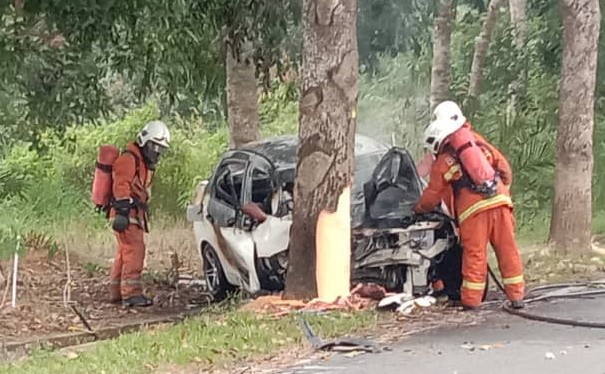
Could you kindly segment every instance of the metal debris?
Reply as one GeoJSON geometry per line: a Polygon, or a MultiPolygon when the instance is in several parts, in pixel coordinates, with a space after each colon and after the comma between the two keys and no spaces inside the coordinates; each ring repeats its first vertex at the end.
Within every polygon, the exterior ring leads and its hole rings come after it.
{"type": "Polygon", "coordinates": [[[548,360],[554,360],[555,358],[555,357],[554,353],[550,352],[546,352],[545,357],[548,360]]]}
{"type": "Polygon", "coordinates": [[[356,339],[352,338],[348,339],[339,339],[328,341],[324,341],[317,335],[313,331],[311,327],[305,319],[299,316],[300,319],[304,335],[307,340],[316,350],[333,351],[344,352],[363,351],[369,353],[374,353],[380,350],[375,343],[365,339],[356,339]]]}

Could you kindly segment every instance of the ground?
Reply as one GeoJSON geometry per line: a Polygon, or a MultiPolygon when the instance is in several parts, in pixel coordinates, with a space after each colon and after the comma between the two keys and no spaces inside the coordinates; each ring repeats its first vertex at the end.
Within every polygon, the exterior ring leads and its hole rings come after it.
{"type": "MultiPolygon", "coordinates": [[[[69,276],[71,280],[71,286],[67,288],[68,272],[66,252],[60,251],[50,256],[46,248],[31,248],[19,258],[16,308],[11,308],[11,282],[6,282],[0,294],[0,309],[3,317],[0,321],[0,341],[11,342],[52,334],[64,333],[87,330],[84,323],[70,307],[66,308],[64,300],[69,299],[94,330],[125,324],[152,317],[157,317],[174,314],[210,301],[200,287],[183,283],[197,274],[191,267],[196,265],[191,258],[186,264],[171,252],[166,252],[159,256],[150,255],[148,263],[152,264],[144,271],[145,293],[154,297],[153,307],[137,309],[128,309],[107,302],[109,277],[109,267],[104,261],[92,262],[85,256],[81,256],[74,252],[69,252],[69,276]]],[[[13,260],[0,261],[3,277],[10,279],[13,266],[13,260]]]]}
{"type": "MultiPolygon", "coordinates": [[[[118,327],[146,320],[172,316],[208,302],[208,298],[199,287],[176,282],[199,276],[199,258],[190,244],[191,230],[184,226],[171,233],[169,240],[156,233],[147,242],[151,243],[144,275],[146,292],[154,297],[156,305],[147,309],[129,310],[107,303],[108,272],[114,249],[111,234],[104,238],[105,244],[87,245],[88,249],[95,248],[104,249],[88,252],[75,250],[75,241],[68,247],[71,283],[70,294],[64,294],[67,278],[66,251],[60,250],[49,257],[48,248],[32,248],[20,258],[19,267],[17,308],[11,308],[10,282],[0,289],[0,346],[53,335],[87,331],[84,323],[72,309],[64,306],[64,297],[68,297],[96,331],[109,327],[118,327]],[[155,248],[169,248],[161,252],[155,248]]],[[[324,357],[327,353],[318,353],[302,344],[302,336],[297,322],[292,316],[279,323],[272,317],[255,317],[263,308],[256,303],[247,303],[239,310],[242,314],[226,314],[226,322],[216,317],[202,313],[202,317],[187,323],[179,329],[189,331],[206,326],[202,331],[216,328],[221,337],[200,337],[199,346],[185,352],[181,346],[173,347],[177,353],[184,353],[182,358],[170,358],[170,352],[147,363],[155,372],[176,373],[198,372],[200,366],[232,373],[230,365],[235,361],[243,368],[267,367],[275,370],[301,359],[324,357]],[[213,363],[223,354],[220,347],[241,345],[224,366],[217,366],[213,363]],[[234,343],[233,338],[243,334],[252,340],[263,339],[259,348],[246,341],[234,343]],[[204,350],[204,344],[219,344],[210,354],[204,350]],[[270,329],[280,330],[281,338],[271,337],[270,329]]],[[[355,317],[356,313],[316,316],[315,321],[324,337],[340,335],[344,333],[362,333],[379,342],[391,344],[408,335],[445,327],[479,325],[487,317],[482,313],[471,316],[452,309],[433,308],[411,317],[400,317],[391,312],[381,313],[377,321],[372,322],[372,313],[355,317]]],[[[529,285],[570,280],[605,278],[605,267],[602,255],[597,253],[586,256],[557,256],[543,246],[531,246],[523,249],[526,274],[529,285]]],[[[150,349],[163,339],[172,341],[177,333],[169,329],[163,332],[146,337],[150,349]]],[[[2,277],[10,279],[12,264],[11,259],[0,262],[2,277]]],[[[101,348],[99,355],[114,355],[123,348],[120,344],[101,348]]],[[[499,296],[492,281],[490,297],[499,296]]],[[[144,358],[129,356],[128,360],[143,362],[144,358]]],[[[492,254],[490,262],[498,275],[496,264],[492,254]]],[[[31,371],[37,372],[35,359],[31,371]]]]}
{"type": "MultiPolygon", "coordinates": [[[[245,373],[277,373],[288,374],[345,373],[350,374],[379,372],[385,374],[393,374],[408,371],[421,374],[438,373],[544,373],[552,374],[577,372],[600,374],[605,373],[602,355],[605,345],[605,329],[592,329],[580,327],[572,327],[531,321],[496,310],[485,316],[484,322],[470,326],[450,325],[405,338],[392,346],[392,350],[376,354],[365,354],[352,357],[340,355],[324,362],[316,360],[277,371],[249,371],[245,373]]],[[[601,296],[591,300],[562,300],[555,303],[542,303],[529,307],[531,311],[558,317],[605,322],[602,311],[605,306],[605,297],[601,296]]]]}

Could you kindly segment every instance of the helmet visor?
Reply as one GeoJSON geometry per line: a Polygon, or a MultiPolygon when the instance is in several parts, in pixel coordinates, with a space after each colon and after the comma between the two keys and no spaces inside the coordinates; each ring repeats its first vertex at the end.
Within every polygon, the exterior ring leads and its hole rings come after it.
{"type": "Polygon", "coordinates": [[[149,145],[151,151],[159,155],[160,155],[164,154],[167,149],[168,148],[164,146],[159,144],[152,141],[149,145]]]}

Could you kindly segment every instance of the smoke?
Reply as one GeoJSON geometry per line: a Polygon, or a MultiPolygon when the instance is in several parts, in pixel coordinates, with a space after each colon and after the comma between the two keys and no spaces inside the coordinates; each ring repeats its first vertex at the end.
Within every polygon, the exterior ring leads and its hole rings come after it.
{"type": "Polygon", "coordinates": [[[400,54],[393,57],[381,57],[375,75],[360,74],[358,108],[357,132],[388,144],[395,145],[406,148],[416,159],[420,157],[422,152],[422,133],[428,123],[430,82],[428,78],[417,73],[415,64],[417,60],[410,54],[400,54]]]}

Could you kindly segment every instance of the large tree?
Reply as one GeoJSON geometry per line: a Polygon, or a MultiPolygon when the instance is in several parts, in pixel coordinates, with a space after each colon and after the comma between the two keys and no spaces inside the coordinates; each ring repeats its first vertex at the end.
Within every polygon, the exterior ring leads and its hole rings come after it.
{"type": "Polygon", "coordinates": [[[247,143],[260,139],[259,114],[259,106],[258,101],[256,71],[254,62],[252,44],[247,41],[242,47],[240,52],[236,53],[231,47],[228,42],[226,46],[226,73],[227,107],[230,138],[230,148],[238,148],[247,143]]]}
{"type": "Polygon", "coordinates": [[[453,0],[439,0],[434,20],[434,41],[431,77],[430,106],[432,111],[439,102],[449,99],[450,67],[451,43],[452,24],[454,19],[454,14],[455,10],[453,0]]]}
{"type": "Polygon", "coordinates": [[[591,250],[592,181],[593,157],[594,99],[601,14],[598,0],[562,0],[563,34],[563,52],[561,73],[559,107],[559,125],[557,135],[557,161],[555,175],[555,186],[550,233],[550,240],[554,245],[556,250],[563,253],[574,252],[586,252],[591,250]]]}
{"type": "Polygon", "coordinates": [[[473,111],[479,107],[479,96],[481,92],[481,81],[483,77],[483,64],[487,55],[491,39],[491,36],[496,23],[499,11],[505,0],[491,0],[478,38],[475,47],[472,63],[470,76],[469,80],[468,97],[473,111]]]}
{"type": "MultiPolygon", "coordinates": [[[[302,94],[300,101],[300,116],[298,160],[295,180],[293,223],[290,236],[289,263],[284,298],[305,299],[318,295],[317,282],[322,282],[324,274],[316,274],[316,257],[322,261],[331,258],[332,282],[338,283],[341,290],[348,293],[350,269],[350,200],[348,196],[352,182],[354,155],[354,137],[356,125],[356,109],[358,94],[358,52],[356,30],[356,0],[303,0],[303,39],[302,94]],[[333,220],[339,221],[339,229],[326,233],[320,225],[333,220]],[[331,242],[332,246],[316,245],[319,221],[320,239],[331,242]],[[329,239],[345,238],[339,243],[329,239]]],[[[327,268],[325,263],[321,263],[322,270],[327,268]]]]}
{"type": "Polygon", "coordinates": [[[523,91],[527,75],[525,46],[527,37],[527,0],[509,0],[510,17],[514,32],[514,41],[518,57],[517,62],[520,66],[520,73],[515,80],[511,83],[511,96],[509,101],[508,112],[509,117],[514,118],[516,115],[519,99],[523,91]]]}

